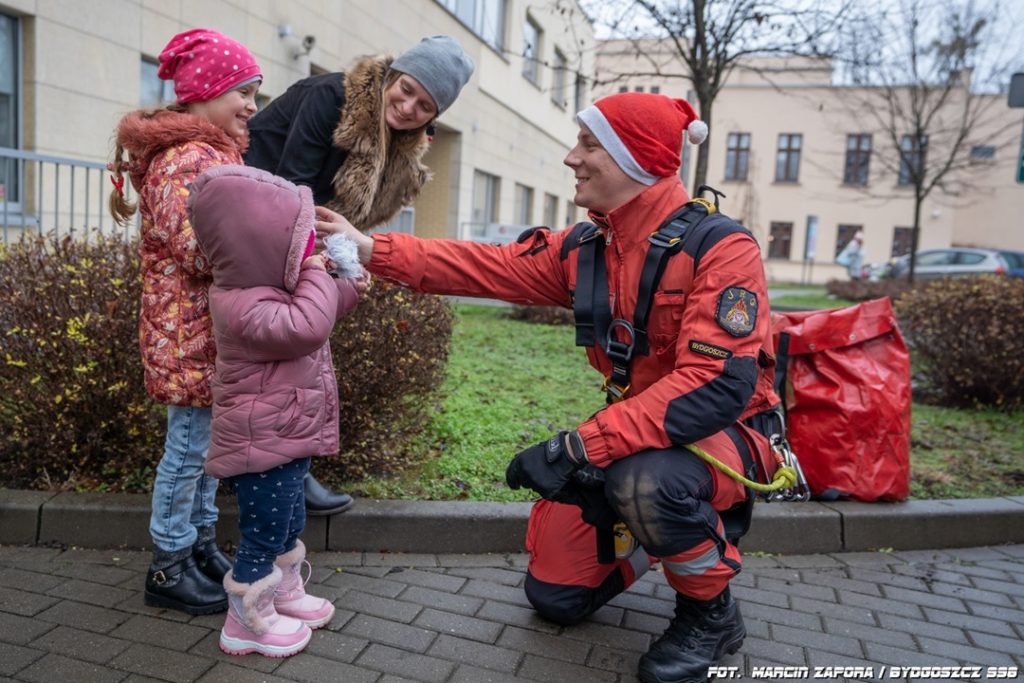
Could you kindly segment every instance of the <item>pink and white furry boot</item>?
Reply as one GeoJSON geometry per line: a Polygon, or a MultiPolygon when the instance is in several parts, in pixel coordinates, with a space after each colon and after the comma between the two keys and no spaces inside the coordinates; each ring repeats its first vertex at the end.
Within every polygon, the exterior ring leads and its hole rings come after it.
{"type": "Polygon", "coordinates": [[[335,612],[333,604],[328,600],[308,595],[304,588],[305,582],[302,577],[301,570],[303,565],[309,566],[305,559],[307,550],[300,539],[292,550],[276,558],[275,564],[284,574],[274,596],[274,605],[279,614],[285,615],[302,621],[311,629],[317,629],[329,623],[335,612]]]}
{"type": "Polygon", "coordinates": [[[229,607],[225,624],[220,637],[220,648],[228,654],[241,655],[256,652],[269,657],[286,657],[296,654],[305,648],[311,637],[311,629],[301,621],[278,613],[274,605],[275,591],[282,581],[282,571],[275,565],[271,574],[251,584],[241,583],[233,579],[231,571],[224,576],[224,586],[228,596],[229,607]]]}

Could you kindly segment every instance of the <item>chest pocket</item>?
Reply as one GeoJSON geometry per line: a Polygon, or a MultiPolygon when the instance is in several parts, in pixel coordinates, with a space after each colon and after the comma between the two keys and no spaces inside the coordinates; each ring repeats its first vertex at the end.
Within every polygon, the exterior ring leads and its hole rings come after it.
{"type": "Polygon", "coordinates": [[[686,304],[686,293],[680,289],[669,289],[655,292],[648,326],[649,336],[653,354],[660,354],[669,349],[673,349],[680,333],[686,304]]]}

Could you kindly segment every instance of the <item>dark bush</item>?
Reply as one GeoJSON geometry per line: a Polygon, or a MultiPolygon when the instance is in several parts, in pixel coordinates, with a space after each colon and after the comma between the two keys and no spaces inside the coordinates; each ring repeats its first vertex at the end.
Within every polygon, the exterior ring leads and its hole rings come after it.
{"type": "Polygon", "coordinates": [[[826,283],[826,289],[828,293],[839,298],[855,301],[864,301],[876,299],[888,296],[894,303],[905,292],[912,288],[906,279],[882,279],[877,281],[857,280],[831,280],[826,283]]]}
{"type": "MultiPolygon", "coordinates": [[[[138,269],[137,242],[90,236],[89,241],[29,239],[0,250],[0,486],[18,488],[147,491],[163,447],[166,410],[145,395],[137,336],[137,319],[141,285],[138,269]]],[[[440,398],[436,393],[442,379],[450,343],[452,315],[445,301],[377,281],[352,315],[341,320],[331,340],[338,380],[342,454],[316,465],[331,481],[389,471],[407,463],[410,437],[423,427],[440,398]]]]}
{"type": "Polygon", "coordinates": [[[422,429],[441,403],[440,391],[449,354],[453,319],[451,307],[439,296],[419,294],[376,278],[372,288],[352,314],[339,322],[331,341],[340,399],[341,458],[321,459],[315,466],[316,475],[326,474],[327,481],[358,478],[371,474],[390,473],[410,463],[412,437],[422,429]]]}
{"type": "Polygon", "coordinates": [[[541,324],[574,324],[573,310],[554,306],[517,306],[508,308],[507,318],[541,324]]]}
{"type": "Polygon", "coordinates": [[[912,353],[924,381],[922,398],[931,397],[941,405],[956,407],[994,406],[1014,411],[1024,405],[1024,356],[1021,352],[1021,341],[1024,337],[1024,279],[999,276],[984,276],[968,278],[949,278],[916,288],[895,302],[895,311],[903,330],[910,341],[912,353]]]}
{"type": "Polygon", "coordinates": [[[149,486],[153,469],[161,454],[166,417],[163,407],[153,403],[144,392],[137,336],[137,305],[141,291],[136,244],[116,238],[90,235],[89,241],[28,238],[0,251],[0,358],[0,476],[4,485],[14,487],[143,490],[149,486]]]}

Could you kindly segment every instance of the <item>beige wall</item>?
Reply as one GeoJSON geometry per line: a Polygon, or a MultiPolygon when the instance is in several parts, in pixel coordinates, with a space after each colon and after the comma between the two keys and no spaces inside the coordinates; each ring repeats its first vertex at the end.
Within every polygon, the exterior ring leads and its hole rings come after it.
{"type": "Polygon", "coordinates": [[[270,96],[280,95],[290,84],[309,74],[310,66],[339,71],[361,54],[399,53],[426,35],[453,34],[471,56],[478,69],[458,100],[440,119],[443,147],[431,153],[437,185],[424,189],[425,206],[416,213],[431,236],[468,235],[474,168],[500,176],[503,188],[499,221],[512,221],[512,188],[516,182],[533,186],[539,216],[544,192],[559,196],[559,220],[564,219],[564,201],[572,196],[572,174],[560,163],[576,134],[572,97],[573,76],[567,76],[569,103],[564,109],[551,102],[552,69],[541,65],[539,87],[522,77],[522,28],[527,11],[544,31],[540,59],[550,64],[558,44],[574,70],[593,72],[593,31],[573,2],[506,0],[504,49],[499,51],[486,44],[436,0],[290,0],[286,2],[271,0],[17,0],[0,3],[1,10],[23,18],[22,148],[30,151],[91,161],[104,161],[112,154],[111,133],[120,116],[138,106],[140,57],[156,57],[173,33],[200,25],[217,29],[248,45],[261,65],[265,79],[261,92],[270,96]],[[299,43],[304,35],[316,36],[316,45],[308,55],[300,54],[299,43]],[[292,34],[281,38],[278,26],[290,25],[292,34]]]}
{"type": "MultiPolygon", "coordinates": [[[[871,118],[849,106],[863,101],[865,92],[830,87],[828,65],[814,60],[771,60],[770,82],[751,71],[737,71],[716,99],[710,129],[708,183],[728,195],[722,208],[752,229],[767,257],[770,222],[792,222],[793,238],[790,259],[765,259],[768,278],[781,281],[821,281],[846,275],[834,261],[838,224],[863,225],[867,262],[882,262],[890,259],[894,228],[913,225],[913,204],[910,189],[897,187],[895,174],[883,168],[881,155],[890,160],[897,154],[880,130],[872,130],[871,118]],[[847,133],[873,133],[873,147],[867,191],[842,185],[847,133]],[[779,133],[802,133],[803,146],[798,183],[774,182],[776,147],[779,133]],[[732,132],[751,133],[750,171],[747,182],[725,180],[727,137],[732,132]],[[807,216],[817,216],[818,224],[813,253],[813,268],[803,261],[807,216]]],[[[1024,185],[1014,182],[1024,110],[1009,110],[1004,97],[994,98],[988,123],[971,136],[975,143],[998,144],[995,161],[970,166],[970,179],[976,190],[964,194],[954,178],[949,191],[937,187],[922,205],[920,248],[959,244],[1024,250],[1024,185]]],[[[657,45],[642,44],[639,57],[633,43],[611,40],[601,46],[598,58],[598,76],[609,81],[598,94],[659,84],[662,93],[684,98],[690,87],[679,62],[657,45]],[[652,70],[654,64],[667,75],[627,75],[652,70]]],[[[686,155],[695,160],[696,148],[690,145],[686,155]]]]}

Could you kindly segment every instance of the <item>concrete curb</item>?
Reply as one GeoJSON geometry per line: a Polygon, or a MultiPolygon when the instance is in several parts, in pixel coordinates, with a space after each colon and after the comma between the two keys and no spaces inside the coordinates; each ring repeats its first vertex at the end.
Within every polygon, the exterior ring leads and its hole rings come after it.
{"type": "MultiPolygon", "coordinates": [[[[928,500],[899,503],[757,503],[750,531],[741,542],[744,551],[796,554],[826,553],[891,548],[895,550],[934,549],[1024,543],[1024,496],[965,500],[928,500]]],[[[309,517],[303,538],[310,550],[447,554],[520,552],[523,548],[530,503],[384,501],[363,499],[350,511],[334,517],[309,517]]],[[[148,531],[150,496],[138,494],[56,493],[0,489],[0,544],[60,544],[88,548],[147,548],[150,542],[148,531]]],[[[221,510],[220,541],[237,542],[234,499],[218,499],[221,510]]]]}

